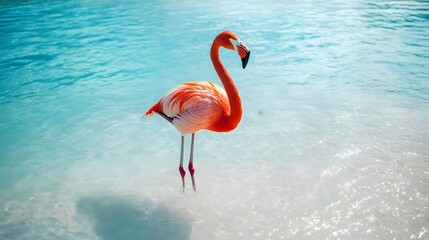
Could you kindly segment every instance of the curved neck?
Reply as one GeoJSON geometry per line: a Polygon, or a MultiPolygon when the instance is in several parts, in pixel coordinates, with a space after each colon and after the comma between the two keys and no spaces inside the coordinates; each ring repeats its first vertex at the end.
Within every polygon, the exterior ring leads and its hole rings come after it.
{"type": "Polygon", "coordinates": [[[229,115],[224,116],[223,122],[229,126],[233,129],[237,126],[241,119],[242,113],[242,109],[241,100],[237,89],[231,77],[226,69],[222,63],[220,59],[219,52],[221,45],[219,38],[217,37],[213,42],[210,53],[211,59],[214,67],[220,79],[227,94],[230,106],[231,111],[229,115]]]}

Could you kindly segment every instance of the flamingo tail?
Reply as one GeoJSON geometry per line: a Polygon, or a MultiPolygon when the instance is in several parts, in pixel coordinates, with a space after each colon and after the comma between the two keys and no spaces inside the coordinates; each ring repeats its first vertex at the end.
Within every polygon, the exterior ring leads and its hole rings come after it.
{"type": "Polygon", "coordinates": [[[154,113],[160,113],[161,111],[161,106],[160,101],[158,102],[149,109],[142,117],[142,118],[146,117],[150,117],[153,116],[154,113]]]}
{"type": "Polygon", "coordinates": [[[173,118],[168,117],[167,115],[162,112],[161,107],[161,101],[159,101],[148,110],[141,118],[142,120],[145,117],[149,117],[153,116],[154,113],[158,113],[158,114],[172,124],[173,118]]]}

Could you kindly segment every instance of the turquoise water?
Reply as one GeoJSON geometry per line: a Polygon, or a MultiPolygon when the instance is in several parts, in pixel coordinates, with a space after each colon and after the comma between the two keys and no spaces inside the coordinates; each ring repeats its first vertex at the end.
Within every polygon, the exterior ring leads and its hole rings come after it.
{"type": "Polygon", "coordinates": [[[107,1],[6,1],[0,3],[0,239],[369,239],[428,239],[429,217],[429,3],[425,1],[322,1],[318,0],[249,2],[207,1],[198,4],[193,1],[107,1]],[[245,71],[236,53],[222,50],[221,57],[234,79],[242,97],[244,114],[242,122],[234,132],[220,134],[204,131],[196,135],[195,163],[198,192],[180,193],[181,182],[178,174],[180,134],[160,117],[140,120],[141,115],[167,91],[185,81],[209,80],[220,84],[210,62],[209,51],[213,38],[224,29],[233,30],[253,52],[245,71]]]}

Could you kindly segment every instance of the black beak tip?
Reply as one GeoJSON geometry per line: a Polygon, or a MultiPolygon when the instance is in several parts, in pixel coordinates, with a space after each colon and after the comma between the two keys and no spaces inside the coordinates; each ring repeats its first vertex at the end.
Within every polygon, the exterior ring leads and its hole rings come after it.
{"type": "Polygon", "coordinates": [[[246,56],[241,59],[242,61],[242,65],[243,69],[245,69],[247,65],[250,55],[250,50],[247,54],[246,52],[246,56]]]}

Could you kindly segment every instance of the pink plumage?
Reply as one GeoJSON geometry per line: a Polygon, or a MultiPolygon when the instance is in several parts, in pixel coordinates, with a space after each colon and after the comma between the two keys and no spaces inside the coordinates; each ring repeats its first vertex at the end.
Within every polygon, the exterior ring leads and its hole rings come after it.
{"type": "Polygon", "coordinates": [[[230,111],[230,108],[227,95],[224,89],[214,83],[203,81],[205,82],[188,82],[178,86],[172,90],[159,100],[144,116],[151,116],[154,112],[163,114],[171,119],[171,123],[176,127],[179,132],[183,135],[196,132],[203,129],[211,129],[214,123],[215,123],[225,114],[229,115],[230,111]]]}

